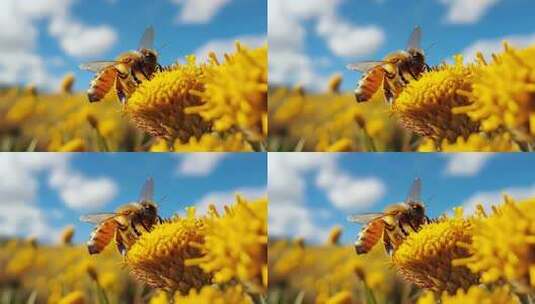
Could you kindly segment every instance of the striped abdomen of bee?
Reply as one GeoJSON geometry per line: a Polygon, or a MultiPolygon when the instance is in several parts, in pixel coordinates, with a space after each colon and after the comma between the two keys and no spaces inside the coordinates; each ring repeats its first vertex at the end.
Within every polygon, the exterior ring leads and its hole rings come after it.
{"type": "Polygon", "coordinates": [[[103,222],[94,229],[90,236],[90,239],[87,244],[89,253],[92,254],[97,254],[101,252],[110,242],[115,235],[116,230],[117,226],[117,222],[113,219],[111,219],[103,222]]]}
{"type": "Polygon", "coordinates": [[[110,67],[103,70],[95,76],[95,77],[91,82],[90,87],[87,92],[88,96],[90,102],[97,102],[104,98],[112,88],[116,82],[118,71],[114,67],[110,67]]]}
{"type": "Polygon", "coordinates": [[[355,91],[355,95],[357,102],[365,102],[369,100],[377,91],[381,86],[383,82],[385,71],[382,66],[377,66],[369,71],[363,76],[359,82],[356,90],[355,91]]]}
{"type": "Polygon", "coordinates": [[[370,251],[372,248],[379,240],[383,234],[384,224],[383,220],[381,218],[372,221],[365,226],[364,226],[359,235],[355,244],[355,249],[357,254],[364,254],[370,251]]]}

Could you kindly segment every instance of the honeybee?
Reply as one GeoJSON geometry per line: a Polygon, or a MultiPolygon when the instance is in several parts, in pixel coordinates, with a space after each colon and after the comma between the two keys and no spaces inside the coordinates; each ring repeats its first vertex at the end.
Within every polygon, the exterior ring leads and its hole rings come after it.
{"type": "Polygon", "coordinates": [[[89,102],[97,102],[102,99],[114,88],[120,102],[124,104],[129,96],[133,93],[137,86],[143,81],[151,79],[156,71],[162,68],[157,62],[158,54],[153,48],[154,39],[155,33],[153,27],[148,27],[145,31],[140,41],[138,50],[125,52],[121,54],[113,61],[95,61],[82,64],[78,68],[97,73],[95,77],[91,82],[90,87],[87,91],[89,102]]]}
{"type": "Polygon", "coordinates": [[[358,71],[364,73],[361,79],[358,83],[355,92],[355,97],[358,102],[366,102],[382,87],[385,100],[391,105],[410,80],[415,80],[421,77],[422,74],[430,69],[426,63],[423,49],[420,47],[421,37],[421,27],[416,27],[411,34],[408,42],[406,50],[400,50],[389,54],[381,61],[363,61],[347,65],[347,69],[358,71]]]}
{"type": "Polygon", "coordinates": [[[149,232],[155,224],[163,222],[157,211],[157,206],[154,202],[153,198],[154,188],[153,178],[149,178],[143,186],[139,200],[136,202],[132,202],[119,207],[115,213],[102,213],[85,215],[80,217],[81,221],[92,223],[96,225],[87,243],[89,254],[98,254],[107,246],[114,237],[117,248],[122,255],[125,255],[127,250],[133,245],[143,230],[149,232]]]}
{"type": "Polygon", "coordinates": [[[425,214],[425,207],[420,198],[421,186],[421,180],[417,177],[412,185],[408,196],[404,202],[388,206],[382,213],[368,213],[353,215],[347,218],[349,221],[359,223],[365,225],[362,229],[355,244],[355,249],[357,254],[364,254],[370,251],[382,236],[385,249],[390,256],[393,252],[407,236],[409,232],[420,230],[421,226],[430,222],[429,218],[425,214]]]}

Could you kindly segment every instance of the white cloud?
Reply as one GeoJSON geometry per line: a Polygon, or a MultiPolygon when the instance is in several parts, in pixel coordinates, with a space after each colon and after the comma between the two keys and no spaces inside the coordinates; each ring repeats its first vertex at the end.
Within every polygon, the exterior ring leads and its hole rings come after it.
{"type": "Polygon", "coordinates": [[[453,24],[471,24],[475,23],[481,19],[487,12],[491,8],[499,2],[499,0],[440,0],[440,2],[448,7],[448,10],[446,18],[446,22],[453,24]]]}
{"type": "Polygon", "coordinates": [[[355,26],[343,21],[340,21],[339,17],[335,15],[326,15],[321,18],[317,26],[317,33],[324,38],[332,52],[336,55],[344,57],[355,57],[370,54],[374,52],[384,43],[385,35],[382,30],[382,29],[376,26],[355,26]]]}
{"type": "Polygon", "coordinates": [[[191,153],[189,154],[185,154],[181,156],[179,166],[177,170],[179,174],[187,176],[206,176],[212,173],[219,163],[222,161],[226,154],[224,153],[191,153]]]}
{"type": "Polygon", "coordinates": [[[202,197],[196,205],[199,214],[205,214],[211,204],[214,205],[219,212],[223,212],[225,205],[229,205],[235,202],[236,195],[239,195],[246,199],[250,200],[254,200],[259,198],[266,197],[268,191],[264,188],[247,187],[249,188],[238,188],[233,190],[213,192],[209,193],[202,197]]]}
{"type": "Polygon", "coordinates": [[[341,171],[337,167],[329,169],[323,169],[318,175],[316,181],[317,186],[324,189],[329,199],[337,208],[345,210],[361,210],[371,206],[385,194],[385,187],[381,180],[374,178],[355,178],[341,171]]]}
{"type": "Polygon", "coordinates": [[[205,60],[207,59],[210,52],[214,52],[219,59],[223,58],[224,54],[230,53],[235,51],[236,47],[236,41],[238,41],[242,44],[249,47],[257,47],[261,46],[266,43],[266,36],[261,36],[248,35],[244,36],[238,36],[233,38],[227,39],[218,39],[209,41],[195,51],[196,56],[198,59],[205,60]]]}
{"type": "Polygon", "coordinates": [[[329,229],[318,226],[313,219],[313,213],[314,211],[300,205],[292,205],[272,204],[270,197],[269,214],[269,223],[268,228],[270,237],[287,237],[289,236],[302,237],[306,239],[318,242],[325,239],[329,231],[329,229]]]}
{"type": "Polygon", "coordinates": [[[176,19],[177,22],[188,24],[202,24],[210,22],[215,15],[222,9],[232,1],[230,0],[172,0],[173,3],[181,6],[181,10],[176,19]]]}
{"type": "Polygon", "coordinates": [[[56,88],[60,79],[49,72],[45,61],[35,50],[38,35],[43,34],[37,30],[40,23],[48,22],[50,35],[58,40],[59,45],[65,53],[76,57],[101,54],[109,49],[116,40],[115,30],[108,26],[88,26],[75,19],[71,13],[73,0],[1,0],[0,5],[0,83],[9,84],[32,83],[40,87],[52,89],[56,88]]]}
{"type": "Polygon", "coordinates": [[[98,207],[109,201],[115,194],[117,186],[109,179],[101,177],[93,179],[87,177],[76,171],[70,167],[71,154],[0,153],[0,213],[0,235],[15,235],[23,236],[34,235],[42,239],[53,240],[59,231],[51,225],[50,217],[55,217],[54,213],[46,214],[39,204],[38,190],[40,186],[38,177],[43,173],[48,174],[52,188],[58,190],[59,195],[65,205],[72,208],[85,207],[98,207]]]}
{"type": "Polygon", "coordinates": [[[482,170],[489,160],[493,155],[492,153],[456,153],[447,155],[448,159],[448,162],[445,170],[445,174],[451,176],[475,176],[482,170]]]}
{"type": "Polygon", "coordinates": [[[86,177],[80,173],[74,171],[68,167],[56,168],[51,172],[49,180],[50,186],[58,191],[60,196],[65,204],[70,208],[79,210],[100,209],[114,198],[118,191],[117,185],[110,179],[105,177],[93,178],[86,177]]]}
{"type": "Polygon", "coordinates": [[[360,178],[351,176],[338,166],[338,158],[340,154],[306,153],[288,153],[276,153],[268,155],[268,194],[270,202],[269,217],[270,217],[269,226],[270,234],[277,236],[293,236],[303,237],[315,241],[324,239],[327,228],[318,226],[314,219],[326,216],[326,209],[315,210],[305,205],[305,193],[307,185],[306,176],[315,176],[316,186],[325,192],[328,199],[326,204],[330,203],[337,208],[344,210],[350,209],[354,211],[367,207],[376,202],[384,193],[384,185],[379,179],[371,177],[360,178]]]}
{"type": "Polygon", "coordinates": [[[503,195],[506,194],[511,197],[518,200],[530,198],[535,196],[535,183],[534,185],[523,187],[510,187],[495,191],[488,191],[476,192],[465,201],[463,205],[463,209],[465,210],[466,214],[472,214],[475,210],[476,204],[482,204],[486,211],[490,211],[492,205],[497,205],[503,203],[503,195]]]}
{"type": "Polygon", "coordinates": [[[317,59],[307,55],[305,51],[305,40],[308,33],[304,24],[311,21],[315,26],[315,33],[324,40],[326,45],[334,55],[348,57],[369,55],[379,47],[384,41],[383,31],[378,27],[371,25],[356,25],[344,20],[337,12],[342,1],[336,0],[269,0],[268,5],[268,38],[270,50],[269,60],[270,64],[270,82],[278,84],[284,83],[301,84],[314,90],[323,89],[326,85],[327,78],[318,73],[317,59]]]}
{"type": "Polygon", "coordinates": [[[499,53],[503,52],[503,41],[507,41],[511,45],[517,47],[525,47],[535,43],[535,33],[527,35],[511,35],[493,39],[487,39],[477,40],[467,47],[462,51],[463,56],[466,60],[471,61],[475,59],[478,52],[480,52],[489,60],[490,60],[492,53],[499,53]]]}

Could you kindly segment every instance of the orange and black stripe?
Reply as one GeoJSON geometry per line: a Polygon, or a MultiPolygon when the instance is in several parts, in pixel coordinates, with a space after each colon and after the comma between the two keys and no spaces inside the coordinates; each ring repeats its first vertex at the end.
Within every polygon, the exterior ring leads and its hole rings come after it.
{"type": "Polygon", "coordinates": [[[382,235],[384,226],[383,220],[374,220],[366,225],[359,234],[359,236],[355,244],[355,249],[358,254],[364,254],[370,251],[374,245],[378,242],[382,235]]]}
{"type": "Polygon", "coordinates": [[[92,80],[91,85],[87,92],[88,96],[90,102],[97,102],[104,98],[113,86],[115,82],[117,75],[118,71],[113,67],[109,67],[100,72],[96,77],[92,80]]]}
{"type": "Polygon", "coordinates": [[[383,81],[384,76],[385,72],[382,67],[376,67],[367,72],[359,82],[356,90],[355,91],[355,95],[357,102],[365,102],[369,100],[373,95],[380,87],[383,81]]]}
{"type": "Polygon", "coordinates": [[[110,242],[114,236],[117,225],[116,220],[107,220],[98,225],[92,233],[90,239],[87,244],[89,253],[92,254],[97,254],[101,252],[110,242]]]}

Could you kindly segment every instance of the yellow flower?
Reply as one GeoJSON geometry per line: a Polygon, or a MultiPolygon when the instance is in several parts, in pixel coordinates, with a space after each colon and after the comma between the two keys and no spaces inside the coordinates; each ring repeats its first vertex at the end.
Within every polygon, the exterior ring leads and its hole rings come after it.
{"type": "Polygon", "coordinates": [[[207,220],[205,241],[202,247],[205,254],[202,258],[189,260],[186,265],[198,265],[207,272],[214,273],[214,282],[219,283],[224,283],[236,278],[249,288],[251,292],[263,292],[267,286],[267,198],[249,202],[238,196],[235,204],[229,208],[225,208],[224,216],[219,216],[213,207],[212,212],[212,218],[207,220]]]}
{"type": "MultiPolygon", "coordinates": [[[[510,292],[507,287],[499,286],[501,287],[496,287],[491,290],[478,286],[472,286],[466,291],[459,289],[456,293],[451,295],[444,292],[440,298],[442,304],[455,304],[459,303],[468,304],[507,304],[520,303],[519,299],[510,292]]],[[[418,304],[436,304],[436,298],[433,294],[428,292],[418,299],[418,304]]]]}
{"type": "Polygon", "coordinates": [[[213,304],[224,304],[228,303],[237,304],[253,304],[252,300],[243,290],[243,289],[240,285],[228,287],[224,291],[214,286],[206,286],[202,288],[199,293],[193,288],[187,296],[175,295],[175,303],[188,304],[208,303],[213,304]]]}
{"type": "Polygon", "coordinates": [[[217,64],[217,60],[212,56],[212,61],[216,64],[206,70],[205,90],[196,89],[196,94],[201,97],[204,103],[198,106],[193,106],[187,109],[186,113],[196,113],[200,115],[207,121],[213,122],[214,130],[223,132],[235,127],[245,133],[250,141],[262,141],[267,135],[267,129],[264,122],[267,117],[267,88],[268,90],[267,46],[250,50],[250,49],[236,42],[236,52],[225,56],[225,61],[221,64],[217,64]]]}
{"type": "Polygon", "coordinates": [[[63,245],[69,245],[72,243],[72,239],[74,235],[74,228],[72,225],[68,225],[61,231],[60,238],[60,244],[63,245]]]}
{"type": "Polygon", "coordinates": [[[79,291],[73,291],[75,292],[71,292],[61,299],[58,304],[84,304],[85,302],[85,298],[83,292],[79,291]]]}
{"type": "Polygon", "coordinates": [[[34,115],[36,106],[39,101],[33,96],[25,96],[20,99],[10,108],[6,114],[5,118],[7,122],[18,124],[23,123],[28,119],[34,115]]]}
{"type": "Polygon", "coordinates": [[[471,66],[463,66],[461,56],[456,56],[454,65],[444,65],[436,70],[426,73],[418,80],[410,82],[396,99],[393,106],[393,111],[398,115],[402,125],[420,135],[430,137],[436,140],[448,139],[453,141],[460,136],[466,137],[470,134],[478,130],[479,124],[470,120],[466,114],[455,114],[451,112],[453,108],[469,104],[469,99],[458,91],[462,90],[469,91],[471,87],[471,81],[475,68],[471,66]]]}
{"type": "Polygon", "coordinates": [[[474,236],[471,244],[465,244],[472,255],[465,259],[461,259],[455,262],[456,265],[465,265],[476,273],[481,273],[481,280],[486,283],[496,282],[503,278],[525,292],[535,287],[535,231],[535,199],[530,199],[516,203],[510,198],[505,196],[505,204],[496,209],[495,213],[488,217],[477,218],[474,222],[474,236]]]}
{"type": "Polygon", "coordinates": [[[342,138],[337,141],[331,145],[327,147],[325,151],[328,152],[348,152],[353,150],[353,142],[351,139],[347,138],[342,138]]]}
{"type": "Polygon", "coordinates": [[[519,146],[512,139],[509,133],[492,134],[484,133],[473,133],[466,139],[459,136],[455,142],[451,143],[446,139],[443,139],[438,150],[436,144],[432,139],[424,139],[418,148],[418,151],[423,152],[433,152],[437,151],[448,152],[517,152],[521,151],[519,146]]]}
{"type": "Polygon", "coordinates": [[[328,92],[331,93],[339,93],[340,91],[340,87],[343,80],[342,76],[338,73],[333,75],[329,78],[328,85],[328,92]]]}
{"type": "Polygon", "coordinates": [[[185,108],[202,104],[201,98],[191,93],[192,90],[202,91],[204,87],[204,82],[207,66],[195,64],[195,56],[189,56],[186,63],[173,65],[168,69],[158,73],[151,80],[141,83],[128,100],[124,109],[139,128],[154,136],[164,138],[169,141],[177,139],[186,142],[192,136],[199,137],[210,129],[210,123],[204,121],[199,115],[185,113],[185,108]]]}
{"type": "Polygon", "coordinates": [[[72,92],[72,88],[74,84],[75,80],[74,74],[70,73],[67,73],[63,78],[60,85],[60,93],[69,94],[73,93],[72,92]]]}
{"type": "MultiPolygon", "coordinates": [[[[149,150],[149,152],[170,152],[169,145],[166,140],[160,139],[158,139],[154,141],[149,150]]],[[[182,145],[179,140],[177,145],[182,145]]],[[[196,140],[194,137],[192,140],[196,140]]],[[[197,151],[199,150],[194,150],[197,151]]]]}
{"type": "Polygon", "coordinates": [[[466,288],[478,282],[478,276],[471,273],[469,269],[464,266],[453,266],[451,262],[456,259],[468,257],[468,250],[458,245],[459,242],[469,243],[472,236],[472,226],[469,220],[463,219],[459,214],[452,218],[446,218],[423,226],[421,230],[415,233],[411,233],[401,244],[394,253],[392,259],[402,277],[420,287],[438,291],[446,291],[453,293],[459,288],[466,288]]]}
{"type": "Polygon", "coordinates": [[[206,133],[199,138],[191,137],[187,143],[183,143],[176,141],[174,145],[174,152],[226,152],[253,151],[253,149],[249,143],[245,140],[243,134],[239,133],[224,135],[216,133],[206,133]]]}
{"type": "Polygon", "coordinates": [[[351,304],[352,302],[352,295],[350,291],[341,291],[336,294],[328,299],[325,303],[328,304],[351,304]]]}
{"type": "Polygon", "coordinates": [[[125,261],[131,272],[137,279],[153,287],[186,293],[192,288],[199,288],[210,282],[211,275],[202,271],[198,266],[190,265],[185,265],[185,260],[201,257],[203,253],[193,244],[203,244],[205,236],[205,224],[203,219],[196,218],[194,208],[190,208],[186,217],[177,217],[168,222],[158,225],[149,233],[143,233],[126,254],[125,261]]]}
{"type": "Polygon", "coordinates": [[[502,54],[495,56],[492,63],[482,67],[475,73],[472,90],[466,94],[470,98],[471,104],[455,110],[456,113],[465,113],[475,121],[480,122],[482,130],[489,132],[504,127],[519,132],[521,136],[532,137],[535,132],[535,122],[533,118],[535,114],[535,62],[535,45],[522,50],[517,50],[504,43],[505,50],[502,54]]]}
{"type": "Polygon", "coordinates": [[[79,138],[74,138],[66,143],[58,149],[58,152],[80,152],[85,151],[85,144],[83,139],[79,138]]]}
{"type": "Polygon", "coordinates": [[[163,291],[160,290],[156,292],[155,293],[151,298],[149,302],[149,304],[167,304],[169,303],[167,293],[163,291]]]}
{"type": "Polygon", "coordinates": [[[334,226],[329,233],[326,243],[326,245],[337,245],[342,234],[342,230],[340,226],[334,226]]]}
{"type": "Polygon", "coordinates": [[[14,258],[10,260],[7,264],[5,269],[6,273],[15,276],[19,276],[23,274],[32,268],[34,264],[37,257],[37,250],[33,247],[27,247],[18,251],[14,258]]]}

